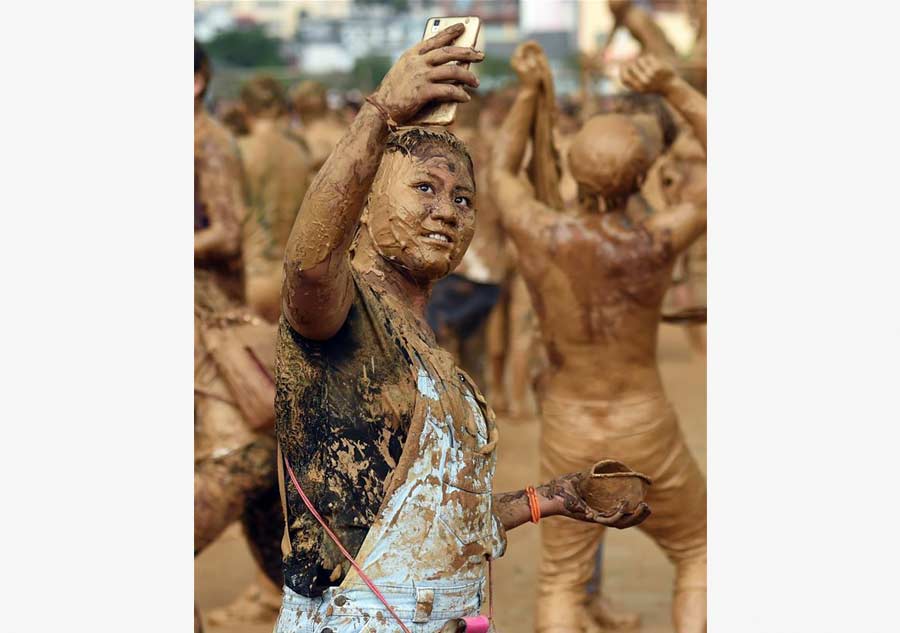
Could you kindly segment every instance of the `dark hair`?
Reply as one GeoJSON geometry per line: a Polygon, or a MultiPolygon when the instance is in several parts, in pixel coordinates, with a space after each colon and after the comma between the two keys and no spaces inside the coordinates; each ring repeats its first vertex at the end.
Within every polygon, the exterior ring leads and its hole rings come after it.
{"type": "Polygon", "coordinates": [[[202,98],[205,94],[211,78],[212,72],[210,61],[204,49],[195,38],[194,43],[194,74],[200,74],[204,79],[204,89],[200,96],[202,98]]]}
{"type": "Polygon", "coordinates": [[[439,127],[410,127],[401,128],[390,134],[386,142],[385,152],[391,152],[398,151],[404,155],[424,159],[443,155],[448,150],[465,160],[474,184],[475,178],[473,161],[465,144],[445,128],[439,127]]]}
{"type": "Polygon", "coordinates": [[[611,96],[603,108],[605,112],[624,114],[647,114],[655,117],[662,131],[664,148],[668,149],[674,141],[679,132],[676,122],[662,97],[654,94],[630,93],[611,96]]]}
{"type": "Polygon", "coordinates": [[[266,75],[258,75],[243,84],[240,93],[240,98],[249,113],[254,115],[265,114],[276,116],[287,111],[287,97],[283,86],[273,77],[266,75]]]}

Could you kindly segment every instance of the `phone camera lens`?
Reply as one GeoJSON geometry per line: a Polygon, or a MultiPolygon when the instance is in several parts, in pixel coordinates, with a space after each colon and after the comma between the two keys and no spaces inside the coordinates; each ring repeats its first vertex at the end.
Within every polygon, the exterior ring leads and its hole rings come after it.
{"type": "Polygon", "coordinates": [[[438,19],[437,18],[434,22],[434,26],[438,26],[440,24],[440,20],[438,19]]]}

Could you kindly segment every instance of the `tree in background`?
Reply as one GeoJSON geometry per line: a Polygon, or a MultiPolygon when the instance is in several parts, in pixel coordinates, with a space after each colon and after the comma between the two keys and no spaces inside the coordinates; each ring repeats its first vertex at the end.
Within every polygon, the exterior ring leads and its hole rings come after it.
{"type": "Polygon", "coordinates": [[[486,55],[485,60],[478,64],[474,70],[480,78],[488,78],[496,81],[505,81],[514,77],[514,73],[512,69],[508,58],[495,55],[486,55]]]}
{"type": "Polygon", "coordinates": [[[362,6],[371,5],[379,5],[391,7],[396,13],[409,11],[409,5],[408,0],[354,0],[354,3],[362,6]]]}
{"type": "Polygon", "coordinates": [[[368,55],[357,59],[351,72],[351,76],[354,87],[367,92],[375,89],[390,69],[392,65],[392,60],[389,56],[375,55],[368,55]]]}
{"type": "Polygon", "coordinates": [[[251,67],[274,66],[279,66],[285,63],[281,53],[281,42],[278,38],[268,35],[261,25],[251,24],[238,26],[217,33],[205,46],[210,57],[227,65],[247,68],[251,67]]]}

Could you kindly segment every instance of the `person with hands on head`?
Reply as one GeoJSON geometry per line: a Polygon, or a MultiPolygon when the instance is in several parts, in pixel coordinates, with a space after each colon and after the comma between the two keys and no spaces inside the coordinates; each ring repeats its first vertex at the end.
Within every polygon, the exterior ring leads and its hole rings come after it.
{"type": "Polygon", "coordinates": [[[450,62],[475,63],[484,59],[480,52],[450,45],[462,33],[462,25],[444,31],[404,52],[365,104],[310,186],[289,238],[284,265],[283,311],[277,346],[276,424],[280,488],[285,514],[283,606],[275,631],[281,633],[312,630],[334,633],[355,633],[378,622],[388,630],[439,632],[447,620],[477,616],[482,606],[489,562],[505,550],[505,530],[553,513],[620,528],[644,519],[646,505],[602,511],[589,507],[576,488],[579,476],[556,479],[537,488],[494,496],[492,486],[498,436],[494,417],[477,387],[437,344],[424,316],[431,285],[457,267],[473,235],[476,210],[473,166],[465,146],[445,129],[405,127],[427,103],[470,100],[463,86],[478,86],[474,73],[450,62]]]}
{"type": "MultiPolygon", "coordinates": [[[[571,143],[568,163],[579,190],[577,213],[562,213],[538,200],[531,185],[519,173],[534,122],[541,70],[547,63],[540,51],[522,44],[511,61],[520,81],[520,91],[499,133],[493,150],[490,183],[503,223],[519,253],[519,267],[532,296],[550,364],[541,381],[541,474],[583,470],[601,456],[620,460],[654,480],[646,499],[654,512],[640,527],[661,547],[676,567],[673,616],[678,633],[705,632],[706,572],[706,484],[687,446],[663,387],[656,356],[657,330],[675,259],[706,229],[705,209],[687,201],[661,209],[628,202],[639,196],[644,177],[664,148],[663,132],[654,116],[613,114],[595,116],[587,121],[571,143]]],[[[587,587],[593,575],[596,554],[603,535],[602,526],[551,519],[542,524],[536,631],[583,633],[600,630],[588,607],[587,587]]],[[[677,110],[693,103],[661,66],[644,62],[624,75],[645,87],[659,87],[677,110]]],[[[698,125],[703,121],[700,109],[682,113],[698,125]]]]}
{"type": "Polygon", "coordinates": [[[622,67],[621,78],[623,84],[636,92],[658,94],[665,98],[679,114],[685,118],[691,130],[706,151],[706,131],[707,109],[706,98],[679,76],[671,66],[662,62],[655,55],[645,54],[622,67]]]}
{"type": "MultiPolygon", "coordinates": [[[[674,69],[652,55],[643,55],[622,68],[620,77],[623,84],[638,93],[654,93],[663,97],[681,116],[686,125],[670,148],[657,162],[655,173],[647,181],[662,197],[665,204],[672,207],[688,203],[693,206],[681,206],[698,214],[696,220],[705,224],[706,200],[706,98],[676,74],[674,69]]],[[[684,323],[689,340],[694,349],[705,354],[706,236],[704,231],[681,256],[673,274],[681,282],[672,288],[672,297],[676,303],[667,309],[676,311],[663,317],[667,322],[684,323]]]]}

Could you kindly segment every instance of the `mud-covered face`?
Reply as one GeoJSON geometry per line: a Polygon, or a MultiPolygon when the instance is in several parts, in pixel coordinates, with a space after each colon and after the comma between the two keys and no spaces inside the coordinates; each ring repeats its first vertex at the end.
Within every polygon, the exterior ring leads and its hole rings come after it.
{"type": "Polygon", "coordinates": [[[475,188],[467,163],[452,152],[421,158],[394,151],[384,155],[369,196],[366,223],[379,254],[394,264],[406,270],[416,279],[434,281],[452,272],[460,262],[473,237],[475,225],[475,188]]]}

